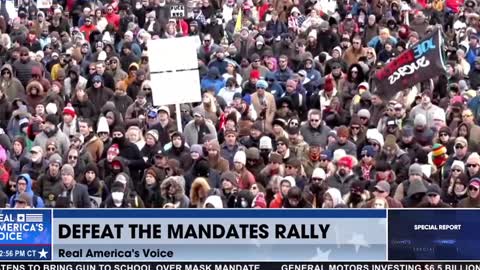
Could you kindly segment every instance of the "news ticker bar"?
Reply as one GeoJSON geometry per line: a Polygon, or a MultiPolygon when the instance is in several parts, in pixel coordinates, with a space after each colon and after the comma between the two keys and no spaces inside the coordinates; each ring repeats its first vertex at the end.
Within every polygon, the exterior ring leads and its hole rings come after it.
{"type": "Polygon", "coordinates": [[[320,263],[290,262],[200,262],[178,263],[147,262],[127,263],[122,263],[110,262],[106,263],[92,262],[48,262],[26,263],[18,263],[13,262],[0,265],[0,270],[476,270],[480,269],[480,263],[463,263],[459,262],[449,263],[427,262],[400,262],[396,263],[390,262],[325,262],[320,263]]]}
{"type": "Polygon", "coordinates": [[[0,260],[87,261],[163,261],[269,261],[349,261],[353,260],[370,261],[405,260],[480,260],[480,252],[478,252],[480,217],[477,210],[387,210],[377,209],[320,209],[242,210],[156,210],[136,209],[112,210],[86,210],[38,209],[28,210],[7,209],[0,211],[0,260]]]}

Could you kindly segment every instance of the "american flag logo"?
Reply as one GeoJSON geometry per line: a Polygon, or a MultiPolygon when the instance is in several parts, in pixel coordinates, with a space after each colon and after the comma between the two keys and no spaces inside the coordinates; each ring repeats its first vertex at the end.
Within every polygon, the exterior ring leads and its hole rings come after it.
{"type": "Polygon", "coordinates": [[[25,221],[28,222],[39,222],[39,223],[43,222],[43,214],[26,214],[26,216],[25,221]]]}

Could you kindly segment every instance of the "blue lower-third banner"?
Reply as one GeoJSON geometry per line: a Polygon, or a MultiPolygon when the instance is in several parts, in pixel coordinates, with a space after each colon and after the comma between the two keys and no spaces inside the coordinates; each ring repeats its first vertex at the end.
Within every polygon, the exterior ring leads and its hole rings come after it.
{"type": "Polygon", "coordinates": [[[107,260],[124,261],[147,260],[186,261],[301,261],[352,260],[386,260],[386,211],[378,209],[352,210],[341,209],[337,210],[236,210],[177,210],[173,211],[121,210],[55,210],[53,222],[53,260],[67,261],[76,260],[103,261],[107,260]]]}
{"type": "Polygon", "coordinates": [[[51,260],[52,253],[52,236],[51,223],[52,215],[51,210],[27,210],[5,209],[0,211],[0,260],[51,260]]]}
{"type": "Polygon", "coordinates": [[[480,260],[480,254],[478,251],[480,240],[480,234],[478,233],[480,226],[480,212],[477,210],[436,209],[428,210],[419,210],[391,210],[388,212],[389,248],[389,260],[480,260]]]}

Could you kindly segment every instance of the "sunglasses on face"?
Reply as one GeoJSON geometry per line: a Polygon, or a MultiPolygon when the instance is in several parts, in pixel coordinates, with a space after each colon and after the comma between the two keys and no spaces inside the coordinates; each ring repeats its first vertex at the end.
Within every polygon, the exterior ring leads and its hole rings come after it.
{"type": "Polygon", "coordinates": [[[433,198],[439,195],[437,194],[428,194],[428,197],[433,198]]]}
{"type": "Polygon", "coordinates": [[[354,130],[358,130],[361,128],[358,126],[351,126],[351,129],[354,130]]]}
{"type": "Polygon", "coordinates": [[[478,167],[478,164],[467,164],[467,166],[466,164],[467,168],[474,168],[478,167]]]}
{"type": "Polygon", "coordinates": [[[471,191],[478,191],[479,189],[477,187],[473,186],[469,186],[468,190],[469,189],[471,191]]]}
{"type": "Polygon", "coordinates": [[[77,160],[78,158],[78,156],[70,155],[68,157],[69,160],[77,160]]]}
{"type": "Polygon", "coordinates": [[[455,145],[455,149],[463,149],[464,147],[464,146],[460,144],[456,144],[458,145],[455,145]]]}
{"type": "Polygon", "coordinates": [[[447,133],[443,133],[439,135],[442,137],[445,136],[449,136],[447,133]]]}
{"type": "Polygon", "coordinates": [[[49,147],[48,146],[47,151],[54,151],[57,149],[54,147],[49,147]]]}
{"type": "Polygon", "coordinates": [[[321,182],[324,180],[321,178],[312,178],[312,181],[315,182],[321,182]]]}
{"type": "Polygon", "coordinates": [[[461,170],[459,169],[452,169],[452,172],[461,172],[461,170]]]}
{"type": "Polygon", "coordinates": [[[385,191],[377,189],[378,188],[375,188],[375,192],[381,193],[385,193],[385,191]]]}

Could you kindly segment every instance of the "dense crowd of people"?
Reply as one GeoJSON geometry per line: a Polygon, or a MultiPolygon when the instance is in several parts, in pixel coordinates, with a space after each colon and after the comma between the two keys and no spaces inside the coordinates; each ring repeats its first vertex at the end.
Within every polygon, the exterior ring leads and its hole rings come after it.
{"type": "Polygon", "coordinates": [[[185,18],[171,18],[169,4],[164,0],[109,0],[105,1],[55,0],[49,9],[38,9],[34,0],[19,1],[17,17],[11,18],[2,0],[0,8],[0,207],[39,208],[322,208],[480,207],[480,27],[477,2],[473,0],[335,0],[188,0],[185,18]],[[148,40],[198,36],[200,44],[197,52],[203,100],[197,104],[182,104],[177,124],[174,107],[153,105],[152,92],[176,91],[159,87],[150,81],[149,62],[163,59],[147,59],[148,40]],[[376,93],[375,72],[428,35],[439,26],[444,37],[445,72],[401,91],[389,99],[376,93]]]}

